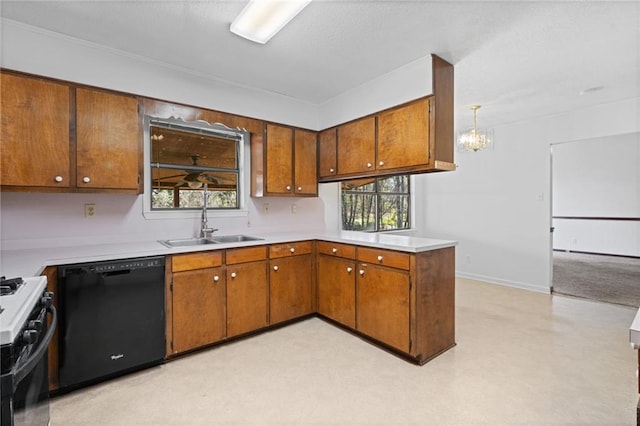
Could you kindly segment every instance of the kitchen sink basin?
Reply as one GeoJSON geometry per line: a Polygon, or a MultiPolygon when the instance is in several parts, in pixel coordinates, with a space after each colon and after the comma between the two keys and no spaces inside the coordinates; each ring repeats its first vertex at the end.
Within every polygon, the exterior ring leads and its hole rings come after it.
{"type": "Polygon", "coordinates": [[[220,243],[210,238],[188,238],[186,239],[182,239],[164,240],[158,241],[162,244],[170,248],[177,247],[197,246],[202,245],[216,244],[220,243]]]}
{"type": "Polygon", "coordinates": [[[171,248],[178,247],[183,247],[216,244],[232,243],[263,240],[264,239],[255,237],[239,234],[234,235],[223,235],[206,238],[191,238],[167,240],[160,240],[159,242],[164,245],[171,248]]]}
{"type": "Polygon", "coordinates": [[[262,240],[264,239],[240,234],[236,235],[228,235],[214,236],[210,239],[218,243],[232,243],[239,242],[254,241],[262,240]]]}

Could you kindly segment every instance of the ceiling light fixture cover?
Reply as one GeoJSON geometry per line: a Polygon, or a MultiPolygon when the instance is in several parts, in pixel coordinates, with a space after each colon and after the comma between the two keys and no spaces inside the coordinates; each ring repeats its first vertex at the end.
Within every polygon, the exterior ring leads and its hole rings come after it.
{"type": "Polygon", "coordinates": [[[250,0],[250,1],[232,23],[230,27],[230,31],[242,37],[257,43],[264,44],[267,42],[312,1],[310,0],[250,0]]]}
{"type": "Polygon", "coordinates": [[[471,108],[473,112],[473,128],[462,133],[458,137],[458,149],[463,150],[478,152],[477,151],[493,147],[493,131],[488,129],[478,129],[477,124],[477,110],[482,106],[478,105],[472,105],[471,108]]]}

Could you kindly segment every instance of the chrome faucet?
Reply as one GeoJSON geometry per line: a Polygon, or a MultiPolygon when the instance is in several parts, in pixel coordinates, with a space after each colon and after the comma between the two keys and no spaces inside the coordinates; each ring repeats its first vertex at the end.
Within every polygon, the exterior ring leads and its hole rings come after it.
{"type": "Polygon", "coordinates": [[[200,238],[206,238],[210,237],[213,233],[219,229],[209,228],[208,223],[207,213],[208,193],[208,184],[205,182],[203,190],[203,204],[201,221],[201,225],[200,238]]]}

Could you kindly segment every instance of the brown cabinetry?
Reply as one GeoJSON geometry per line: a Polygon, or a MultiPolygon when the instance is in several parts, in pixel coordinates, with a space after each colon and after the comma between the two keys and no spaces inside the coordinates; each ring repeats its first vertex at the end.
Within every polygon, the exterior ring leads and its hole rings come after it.
{"type": "Polygon", "coordinates": [[[171,261],[172,269],[171,293],[172,309],[172,326],[171,347],[173,353],[180,353],[222,340],[226,334],[225,277],[222,265],[222,252],[204,252],[200,253],[173,256],[171,261]]]}
{"type": "Polygon", "coordinates": [[[398,174],[412,174],[455,170],[453,150],[454,146],[453,123],[453,66],[436,56],[432,56],[432,82],[433,94],[341,125],[337,126],[336,142],[337,150],[331,150],[330,132],[321,136],[319,149],[320,163],[319,182],[326,182],[398,174]],[[328,173],[333,163],[337,165],[335,173],[328,173]]]}
{"type": "Polygon", "coordinates": [[[2,161],[1,184],[3,190],[55,192],[141,192],[140,175],[142,164],[142,150],[137,98],[106,91],[77,87],[72,84],[27,75],[2,72],[2,161]]]}
{"type": "Polygon", "coordinates": [[[310,314],[314,312],[313,289],[313,261],[312,257],[313,245],[311,241],[272,245],[269,250],[270,263],[269,282],[269,300],[270,324],[274,324],[310,314]]]}
{"type": "Polygon", "coordinates": [[[319,167],[318,174],[320,178],[335,176],[337,172],[337,128],[332,128],[320,132],[318,138],[318,145],[319,167]]]}
{"type": "Polygon", "coordinates": [[[137,98],[101,91],[78,88],[76,92],[76,124],[77,128],[76,149],[77,176],[76,181],[77,188],[138,190],[140,182],[141,153],[139,140],[140,128],[138,121],[138,103],[137,98]]]}
{"type": "Polygon", "coordinates": [[[1,124],[2,151],[0,172],[3,189],[8,186],[29,188],[36,187],[68,188],[70,184],[70,171],[69,134],[71,88],[67,85],[38,78],[19,76],[2,72],[0,76],[2,117],[1,124]]]}
{"type": "Polygon", "coordinates": [[[227,313],[227,337],[232,337],[263,328],[268,325],[268,294],[266,250],[266,246],[252,247],[227,250],[226,255],[227,313]]]}
{"type": "Polygon", "coordinates": [[[318,286],[318,313],[334,320],[350,328],[356,329],[355,284],[356,279],[355,250],[354,246],[324,242],[318,242],[318,270],[317,274],[318,286]]]}
{"type": "Polygon", "coordinates": [[[252,142],[252,196],[317,196],[317,136],[314,132],[268,123],[265,130],[265,137],[261,140],[252,142]],[[263,147],[255,146],[263,142],[263,147]]]}

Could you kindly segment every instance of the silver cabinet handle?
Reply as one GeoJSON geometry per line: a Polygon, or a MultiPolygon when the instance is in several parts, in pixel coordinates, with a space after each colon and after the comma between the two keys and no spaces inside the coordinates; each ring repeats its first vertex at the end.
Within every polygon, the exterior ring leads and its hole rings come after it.
{"type": "Polygon", "coordinates": [[[287,185],[286,188],[287,191],[290,191],[291,190],[291,186],[289,185],[287,185]]]}
{"type": "Polygon", "coordinates": [[[55,176],[54,180],[59,183],[63,181],[63,177],[59,175],[57,176],[55,176]]]}
{"type": "Polygon", "coordinates": [[[360,271],[359,269],[359,273],[362,277],[365,273],[365,270],[361,269],[360,271]]]}
{"type": "Polygon", "coordinates": [[[384,166],[384,162],[382,161],[380,161],[379,164],[379,166],[384,166]]]}
{"type": "Polygon", "coordinates": [[[372,167],[372,163],[368,162],[367,164],[367,168],[371,168],[372,167]]]}
{"type": "Polygon", "coordinates": [[[231,274],[231,278],[236,278],[236,276],[237,276],[235,272],[232,272],[231,274]]]}
{"type": "Polygon", "coordinates": [[[274,272],[275,271],[278,271],[279,267],[277,265],[273,267],[274,272]]]}
{"type": "Polygon", "coordinates": [[[85,177],[84,176],[82,180],[84,183],[88,183],[92,180],[88,177],[86,176],[85,177]]]}
{"type": "Polygon", "coordinates": [[[220,281],[219,280],[219,276],[217,275],[216,275],[213,277],[213,281],[216,282],[220,281]]]}
{"type": "Polygon", "coordinates": [[[335,169],[334,168],[330,168],[329,171],[330,173],[334,173],[335,171],[335,169]]]}
{"type": "Polygon", "coordinates": [[[347,267],[346,269],[348,273],[351,273],[353,269],[352,267],[347,267]]]}
{"type": "Polygon", "coordinates": [[[377,260],[380,262],[384,261],[383,260],[383,256],[382,255],[378,255],[380,256],[377,256],[377,260]]]}
{"type": "Polygon", "coordinates": [[[336,248],[332,248],[332,253],[335,253],[333,254],[337,253],[338,249],[336,248]]]}
{"type": "Polygon", "coordinates": [[[293,253],[295,252],[295,248],[291,247],[293,248],[290,248],[290,252],[293,253]]]}
{"type": "Polygon", "coordinates": [[[297,189],[298,191],[302,191],[302,187],[300,186],[298,186],[297,189]]]}

